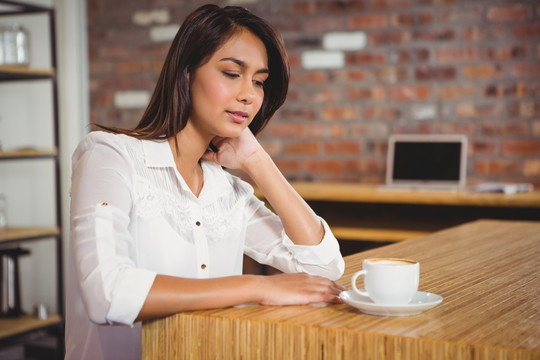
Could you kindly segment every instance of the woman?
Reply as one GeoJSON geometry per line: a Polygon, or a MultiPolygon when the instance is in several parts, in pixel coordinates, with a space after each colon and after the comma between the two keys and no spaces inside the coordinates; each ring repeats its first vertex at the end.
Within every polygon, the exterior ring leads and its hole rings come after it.
{"type": "Polygon", "coordinates": [[[151,319],[185,311],[257,303],[268,305],[308,304],[314,302],[340,302],[338,295],[344,289],[333,281],[343,275],[344,265],[337,241],[324,221],[316,215],[289,185],[255,137],[285,100],[288,83],[288,67],[282,41],[269,25],[243,8],[207,5],[198,9],[187,18],[173,41],[151,101],[139,124],[132,130],[105,128],[109,132],[92,132],[80,143],[73,156],[71,223],[72,240],[71,277],[68,287],[66,326],[66,359],[140,359],[140,320],[151,319]],[[242,259],[244,253],[261,263],[272,265],[285,273],[271,276],[242,275],[242,259]],[[271,212],[254,196],[252,187],[224,171],[222,167],[241,170],[248,174],[269,201],[276,214],[271,212]]]}

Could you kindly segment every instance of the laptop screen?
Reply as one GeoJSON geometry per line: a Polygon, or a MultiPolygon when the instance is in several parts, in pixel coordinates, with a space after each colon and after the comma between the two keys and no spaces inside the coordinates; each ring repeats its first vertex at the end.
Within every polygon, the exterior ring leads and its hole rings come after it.
{"type": "Polygon", "coordinates": [[[466,161],[466,137],[462,135],[403,135],[399,134],[390,137],[388,151],[387,178],[387,185],[397,185],[413,187],[430,187],[453,188],[463,187],[465,183],[466,161]]]}

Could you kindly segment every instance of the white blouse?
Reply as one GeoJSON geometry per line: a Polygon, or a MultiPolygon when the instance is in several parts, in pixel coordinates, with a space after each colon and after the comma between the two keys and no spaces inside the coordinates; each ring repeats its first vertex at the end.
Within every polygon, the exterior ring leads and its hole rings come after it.
{"type": "Polygon", "coordinates": [[[295,245],[285,234],[280,219],[253,195],[253,187],[225,171],[217,164],[202,160],[204,183],[198,198],[193,194],[177,170],[169,144],[165,141],[140,140],[124,135],[116,135],[103,132],[92,132],[85,137],[74,152],[72,160],[70,272],[67,289],[66,324],[66,359],[140,359],[140,324],[134,324],[156,275],[161,274],[190,278],[210,278],[242,274],[243,253],[261,263],[270,265],[284,272],[306,272],[336,280],[343,274],[344,266],[338,243],[325,221],[321,219],[326,234],[318,246],[295,245]],[[126,326],[100,326],[105,324],[126,326]]]}

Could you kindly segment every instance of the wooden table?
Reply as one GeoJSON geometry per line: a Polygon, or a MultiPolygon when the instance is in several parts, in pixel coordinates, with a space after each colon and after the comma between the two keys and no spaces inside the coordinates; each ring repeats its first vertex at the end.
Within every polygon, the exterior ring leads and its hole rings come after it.
{"type": "MultiPolygon", "coordinates": [[[[303,199],[307,201],[313,209],[327,221],[338,239],[343,240],[360,240],[390,242],[404,240],[426,235],[432,232],[468,222],[484,218],[511,220],[540,220],[540,191],[513,194],[495,193],[477,193],[467,189],[456,191],[427,189],[394,189],[370,184],[321,182],[292,182],[291,184],[303,199]]],[[[262,194],[256,189],[256,195],[263,199],[262,194]]]]}
{"type": "Polygon", "coordinates": [[[317,307],[309,305],[280,307],[260,306],[221,309],[183,313],[143,324],[143,359],[403,359],[540,359],[540,222],[496,221],[482,220],[458,226],[419,238],[393,244],[346,257],[346,271],[340,282],[349,288],[351,275],[360,269],[363,258],[376,256],[413,258],[421,262],[420,289],[441,295],[444,299],[440,305],[419,315],[408,317],[381,317],[364,314],[345,304],[317,307]]]}

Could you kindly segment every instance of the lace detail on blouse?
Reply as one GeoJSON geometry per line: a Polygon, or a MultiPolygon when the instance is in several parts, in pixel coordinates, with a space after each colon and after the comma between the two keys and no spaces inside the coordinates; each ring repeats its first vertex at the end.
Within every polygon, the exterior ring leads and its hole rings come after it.
{"type": "MultiPolygon", "coordinates": [[[[127,147],[128,153],[132,157],[135,173],[133,187],[133,196],[134,210],[137,217],[146,220],[157,218],[166,218],[167,222],[173,226],[176,232],[182,235],[189,233],[192,225],[191,214],[193,207],[197,201],[193,194],[183,189],[177,177],[175,168],[169,167],[146,167],[145,162],[142,141],[131,142],[127,147]]],[[[241,233],[244,220],[246,202],[252,192],[251,188],[237,181],[232,181],[233,191],[219,196],[215,201],[202,209],[202,220],[207,238],[212,241],[221,241],[241,233]]],[[[185,239],[191,239],[193,236],[184,236],[185,239]]]]}

